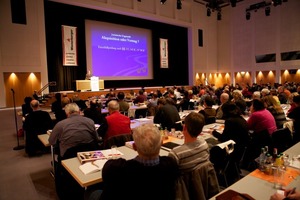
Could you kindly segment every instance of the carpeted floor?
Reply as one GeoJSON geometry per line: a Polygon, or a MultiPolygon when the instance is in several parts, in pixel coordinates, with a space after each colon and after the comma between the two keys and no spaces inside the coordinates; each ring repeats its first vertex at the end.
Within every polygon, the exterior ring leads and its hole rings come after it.
{"type": "MultiPolygon", "coordinates": [[[[3,200],[41,200],[58,199],[55,189],[54,180],[50,174],[51,168],[51,154],[49,153],[34,157],[28,158],[24,149],[18,150],[13,150],[14,147],[18,146],[16,134],[16,129],[14,109],[0,109],[0,125],[1,129],[0,134],[0,175],[1,179],[0,186],[0,199],[3,200]]],[[[18,128],[22,127],[21,117],[17,117],[18,128]]],[[[24,138],[22,137],[19,141],[19,146],[24,145],[24,138]]],[[[21,109],[18,107],[17,111],[21,109]]]]}

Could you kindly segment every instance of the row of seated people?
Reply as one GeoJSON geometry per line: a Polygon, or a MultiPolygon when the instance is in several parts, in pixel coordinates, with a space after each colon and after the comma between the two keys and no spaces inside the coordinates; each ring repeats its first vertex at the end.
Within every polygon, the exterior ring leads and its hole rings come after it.
{"type": "MultiPolygon", "coordinates": [[[[226,137],[226,132],[231,133],[235,131],[227,131],[229,130],[230,127],[227,122],[226,124],[227,119],[225,122],[224,136],[222,133],[223,138],[225,135],[226,137]],[[226,126],[227,128],[228,130],[226,130],[226,126]]],[[[74,111],[70,112],[68,111],[68,107],[72,105],[74,106],[74,104],[68,104],[70,105],[66,107],[65,111],[70,114],[71,113],[75,112],[74,111]]],[[[91,123],[90,125],[91,129],[90,130],[94,131],[94,123],[91,123]]],[[[115,106],[119,104],[115,101],[112,101],[110,104],[114,105],[115,103],[115,106]]],[[[70,124],[70,122],[66,123],[67,122],[64,120],[58,124],[63,124],[63,123],[67,124],[70,124]]],[[[76,129],[79,124],[80,124],[78,120],[75,124],[76,124],[76,129]]],[[[237,150],[239,148],[238,145],[239,145],[238,143],[240,142],[237,142],[237,147],[236,145],[237,150]]],[[[130,130],[130,120],[129,122],[129,132],[130,130]]],[[[66,144],[68,145],[72,145],[72,141],[71,143],[66,144]]],[[[121,116],[126,118],[127,120],[126,116],[122,115],[121,116]]],[[[60,155],[63,157],[64,155],[64,153],[60,155]]],[[[93,145],[87,145],[91,147],[93,145]]],[[[228,109],[231,110],[236,110],[234,109],[228,109]]],[[[115,109],[113,112],[116,112],[117,113],[115,109]]],[[[60,151],[63,152],[64,152],[64,150],[60,151]]],[[[220,140],[221,141],[222,141],[221,137],[220,140]]],[[[82,119],[79,120],[82,121],[82,119]]],[[[56,126],[55,130],[57,128],[56,126]]],[[[237,139],[234,140],[237,141],[237,139]]],[[[235,126],[236,128],[236,123],[235,126]]],[[[163,106],[165,106],[164,104],[163,106]]],[[[171,106],[173,106],[172,104],[171,106]]],[[[67,119],[69,120],[69,118],[67,119]]],[[[82,132],[81,130],[80,132],[82,132]]],[[[126,130],[125,132],[127,132],[126,130]]],[[[124,133],[123,131],[122,133],[124,133]]],[[[88,141],[87,143],[89,143],[88,141]]],[[[238,150],[237,152],[239,152],[238,150]]],[[[70,140],[69,141],[70,143],[70,140]]],[[[60,144],[61,146],[61,143],[60,144]]],[[[58,179],[59,181],[59,178],[58,179]]]]}
{"type": "MultiPolygon", "coordinates": [[[[208,199],[219,192],[219,187],[217,178],[212,164],[209,159],[209,151],[207,143],[202,139],[196,139],[205,124],[203,116],[197,113],[192,113],[185,118],[185,124],[183,128],[183,133],[185,136],[185,141],[183,145],[171,151],[169,156],[159,156],[161,144],[161,134],[157,127],[150,124],[144,124],[133,130],[133,134],[127,133],[133,137],[135,142],[133,148],[137,151],[138,156],[130,160],[121,159],[107,161],[102,171],[103,183],[90,195],[89,199],[153,199],[157,198],[162,199],[208,199]],[[132,188],[135,188],[135,195],[130,192],[132,188]]],[[[95,142],[97,144],[97,133],[94,127],[93,120],[80,116],[78,105],[71,103],[65,107],[68,118],[56,124],[49,138],[50,145],[59,145],[60,153],[60,159],[65,159],[71,157],[75,157],[77,150],[83,151],[82,146],[87,150],[93,150],[95,142]]],[[[57,193],[61,199],[83,199],[85,191],[78,185],[62,167],[59,163],[55,174],[55,178],[57,193]]],[[[118,105],[116,101],[109,102],[109,110],[118,105]]],[[[116,111],[114,111],[114,117],[127,117],[116,111]]],[[[108,132],[111,125],[108,118],[108,132]]],[[[114,119],[118,123],[118,119],[114,119]]]]}

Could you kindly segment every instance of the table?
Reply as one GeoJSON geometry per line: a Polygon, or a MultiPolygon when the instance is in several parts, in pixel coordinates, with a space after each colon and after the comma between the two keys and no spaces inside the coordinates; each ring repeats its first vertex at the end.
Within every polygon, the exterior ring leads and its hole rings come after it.
{"type": "MultiPolygon", "coordinates": [[[[247,175],[247,176],[243,178],[226,189],[213,197],[209,200],[214,200],[218,195],[230,189],[234,190],[240,193],[246,193],[250,195],[255,199],[261,200],[265,200],[269,199],[271,195],[275,193],[276,191],[273,186],[274,183],[268,182],[264,180],[255,177],[251,175],[247,175]]],[[[300,142],[299,142],[284,152],[285,153],[291,155],[289,156],[294,156],[299,154],[300,152],[300,142]]],[[[285,188],[290,188],[298,186],[299,188],[300,182],[300,176],[298,176],[285,188]]],[[[300,170],[298,168],[299,172],[300,174],[300,170]]]]}
{"type": "MultiPolygon", "coordinates": [[[[102,177],[101,172],[98,172],[90,174],[85,175],[79,170],[80,163],[77,157],[75,157],[70,159],[62,160],[62,164],[64,167],[73,177],[82,187],[87,187],[92,185],[98,183],[102,182],[102,177]]],[[[127,160],[132,159],[136,156],[137,156],[137,152],[130,148],[126,146],[116,148],[125,155],[121,157],[127,160]]],[[[184,141],[183,139],[177,138],[169,137],[169,139],[164,141],[164,143],[170,141],[181,145],[184,141]]],[[[169,151],[162,149],[160,151],[160,156],[168,156],[169,151]]],[[[205,130],[206,129],[216,126],[214,125],[221,125],[217,123],[213,124],[210,124],[205,126],[205,130]]],[[[204,137],[205,140],[207,136],[200,135],[199,137],[204,137]]]]}
{"type": "MultiPolygon", "coordinates": [[[[80,163],[77,157],[69,159],[63,160],[61,162],[64,167],[73,177],[82,187],[87,187],[92,185],[98,183],[102,182],[102,176],[101,172],[102,171],[85,175],[84,175],[80,169],[79,170],[80,163]]],[[[137,156],[137,152],[130,148],[125,146],[121,147],[116,148],[125,155],[121,157],[127,160],[132,159],[137,156]]],[[[162,149],[160,151],[160,155],[163,156],[167,156],[169,152],[162,149]]]]}

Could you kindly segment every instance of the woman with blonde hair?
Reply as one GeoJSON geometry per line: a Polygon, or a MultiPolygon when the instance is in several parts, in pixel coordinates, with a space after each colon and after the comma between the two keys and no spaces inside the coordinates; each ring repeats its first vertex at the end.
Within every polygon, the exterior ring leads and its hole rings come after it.
{"type": "Polygon", "coordinates": [[[273,96],[269,95],[266,96],[262,98],[262,100],[264,103],[265,108],[270,111],[274,118],[275,119],[277,128],[282,128],[284,123],[286,122],[286,117],[284,112],[282,108],[278,102],[277,102],[273,96]]]}

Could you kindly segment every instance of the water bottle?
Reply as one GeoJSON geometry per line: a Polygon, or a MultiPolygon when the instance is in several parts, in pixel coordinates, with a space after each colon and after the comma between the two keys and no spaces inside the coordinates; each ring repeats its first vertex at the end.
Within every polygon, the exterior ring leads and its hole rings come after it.
{"type": "Polygon", "coordinates": [[[264,170],[266,159],[265,148],[261,148],[261,153],[259,157],[259,168],[261,171],[265,171],[264,170]]]}

